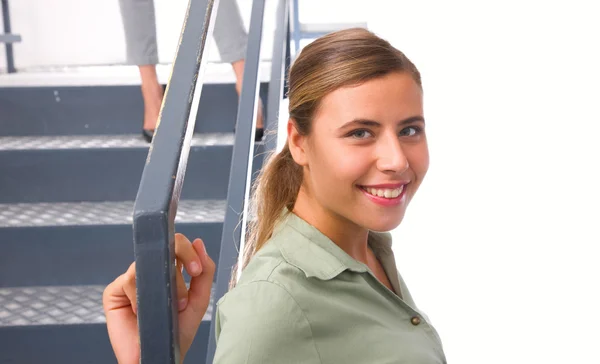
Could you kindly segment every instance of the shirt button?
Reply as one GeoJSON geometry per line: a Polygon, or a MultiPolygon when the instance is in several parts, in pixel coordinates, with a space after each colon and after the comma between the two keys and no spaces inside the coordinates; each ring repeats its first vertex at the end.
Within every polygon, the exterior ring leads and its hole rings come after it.
{"type": "Polygon", "coordinates": [[[421,321],[420,317],[416,316],[411,318],[411,323],[415,326],[419,325],[421,322],[421,321]]]}

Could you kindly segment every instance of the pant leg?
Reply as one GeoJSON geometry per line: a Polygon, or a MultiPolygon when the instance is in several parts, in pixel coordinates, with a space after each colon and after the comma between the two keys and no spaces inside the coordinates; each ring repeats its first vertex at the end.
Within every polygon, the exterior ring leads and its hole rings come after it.
{"type": "Polygon", "coordinates": [[[139,65],[158,64],[158,56],[155,11],[153,0],[119,0],[126,42],[127,54],[127,60],[129,64],[139,65]]]}
{"type": "Polygon", "coordinates": [[[223,62],[231,63],[245,58],[248,38],[236,0],[220,0],[213,32],[213,36],[223,62]]]}

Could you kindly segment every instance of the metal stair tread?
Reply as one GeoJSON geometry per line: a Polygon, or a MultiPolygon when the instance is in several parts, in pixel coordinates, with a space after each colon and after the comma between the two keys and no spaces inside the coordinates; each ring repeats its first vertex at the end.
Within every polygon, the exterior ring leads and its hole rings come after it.
{"type": "MultiPolygon", "coordinates": [[[[0,327],[44,325],[104,324],[106,322],[102,306],[102,294],[105,286],[99,285],[87,285],[85,286],[61,286],[0,288],[0,327]]],[[[211,295],[211,303],[202,321],[210,321],[212,316],[212,307],[213,295],[211,295]]]]}
{"type": "MultiPolygon", "coordinates": [[[[77,149],[97,149],[120,148],[144,148],[148,149],[150,145],[142,139],[141,135],[137,134],[122,134],[120,135],[82,135],[40,136],[10,136],[0,137],[0,151],[29,150],[54,150],[77,149]]],[[[234,133],[202,133],[193,135],[192,146],[202,147],[217,146],[232,146],[234,142],[234,133]]]]}
{"type": "MultiPolygon", "coordinates": [[[[64,226],[111,225],[132,225],[134,201],[121,201],[117,202],[92,202],[28,203],[0,204],[0,228],[13,227],[64,226]]],[[[210,200],[180,200],[175,223],[222,223],[224,220],[226,200],[210,200]]]]}

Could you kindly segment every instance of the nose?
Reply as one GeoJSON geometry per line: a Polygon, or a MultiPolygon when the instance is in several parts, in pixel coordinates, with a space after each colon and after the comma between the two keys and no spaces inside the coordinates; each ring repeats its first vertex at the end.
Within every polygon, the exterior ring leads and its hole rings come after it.
{"type": "Polygon", "coordinates": [[[394,134],[395,135],[387,136],[379,140],[377,151],[377,168],[381,171],[387,173],[401,174],[408,169],[409,163],[398,136],[394,134]]]}

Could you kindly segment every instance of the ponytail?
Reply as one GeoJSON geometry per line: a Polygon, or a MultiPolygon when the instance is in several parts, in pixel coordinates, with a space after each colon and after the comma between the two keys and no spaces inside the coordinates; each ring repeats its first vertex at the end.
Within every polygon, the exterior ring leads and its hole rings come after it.
{"type": "MultiPolygon", "coordinates": [[[[303,179],[302,167],[297,164],[293,159],[287,143],[281,152],[271,155],[253,185],[252,198],[250,207],[253,211],[249,215],[255,217],[248,224],[248,233],[244,248],[242,261],[239,263],[243,269],[258,250],[262,248],[271,237],[275,227],[284,215],[292,211],[303,179]]],[[[237,269],[235,269],[230,284],[230,288],[234,287],[237,280],[237,269]]]]}

